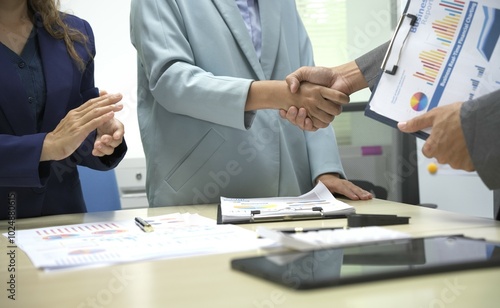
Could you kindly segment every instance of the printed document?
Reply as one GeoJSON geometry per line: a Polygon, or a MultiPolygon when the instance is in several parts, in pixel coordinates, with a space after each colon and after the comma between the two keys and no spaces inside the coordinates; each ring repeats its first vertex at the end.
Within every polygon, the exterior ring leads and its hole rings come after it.
{"type": "MultiPolygon", "coordinates": [[[[500,88],[500,0],[410,0],[395,34],[383,68],[380,80],[370,100],[366,115],[393,126],[398,122],[408,120],[424,113],[436,107],[457,102],[467,101],[489,93],[500,88]]],[[[431,132],[427,129],[420,137],[424,138],[431,132]]]]}

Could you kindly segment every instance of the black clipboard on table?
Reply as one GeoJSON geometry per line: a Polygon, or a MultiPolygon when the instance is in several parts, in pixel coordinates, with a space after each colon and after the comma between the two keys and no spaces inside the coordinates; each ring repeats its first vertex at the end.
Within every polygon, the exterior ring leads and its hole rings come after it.
{"type": "Polygon", "coordinates": [[[355,213],[355,208],[335,198],[321,181],[314,188],[314,189],[303,195],[296,197],[245,198],[233,198],[221,197],[221,202],[218,206],[217,215],[217,224],[239,224],[259,222],[272,222],[298,220],[344,218],[351,214],[355,213]]]}
{"type": "MultiPolygon", "coordinates": [[[[382,64],[380,77],[365,110],[365,115],[390,126],[397,127],[397,123],[411,119],[439,106],[472,99],[489,93],[500,88],[500,43],[500,3],[494,0],[456,1],[445,1],[409,0],[395,30],[382,64]]],[[[431,129],[414,133],[417,137],[425,139],[430,135],[431,129]]]]}

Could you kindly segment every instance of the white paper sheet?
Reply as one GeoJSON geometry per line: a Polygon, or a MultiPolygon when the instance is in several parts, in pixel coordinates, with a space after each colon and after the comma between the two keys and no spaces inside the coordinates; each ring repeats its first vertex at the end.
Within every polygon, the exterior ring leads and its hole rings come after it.
{"type": "Polygon", "coordinates": [[[154,232],[145,233],[135,224],[134,219],[125,221],[90,223],[17,231],[16,238],[16,243],[28,256],[33,263],[35,267],[49,270],[73,268],[87,266],[111,264],[159,258],[170,258],[256,249],[270,243],[257,239],[256,233],[233,225],[217,225],[215,221],[195,214],[177,214],[149,217],[142,217],[154,227],[154,232]]]}
{"type": "MultiPolygon", "coordinates": [[[[391,70],[397,65],[396,74],[383,73],[370,101],[367,115],[392,126],[401,121],[406,121],[439,106],[466,101],[500,89],[500,2],[496,0],[432,0],[410,0],[406,13],[416,16],[416,23],[411,27],[410,22],[411,18],[407,16],[402,19],[401,26],[394,36],[392,47],[384,70],[391,70]]],[[[427,129],[423,135],[430,133],[432,129],[427,129]]]]}

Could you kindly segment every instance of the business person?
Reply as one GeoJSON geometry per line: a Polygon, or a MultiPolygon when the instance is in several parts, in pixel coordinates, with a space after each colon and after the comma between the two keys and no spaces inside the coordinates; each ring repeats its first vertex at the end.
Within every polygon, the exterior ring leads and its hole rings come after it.
{"type": "MultiPolygon", "coordinates": [[[[481,179],[489,189],[494,190],[494,218],[500,221],[500,93],[500,89],[489,94],[464,102],[459,102],[435,108],[428,112],[409,121],[398,123],[398,127],[401,131],[409,133],[432,127],[432,132],[422,148],[423,154],[429,158],[434,157],[441,163],[449,164],[454,168],[469,171],[476,170],[481,179]]],[[[335,68],[315,67],[303,67],[286,77],[292,92],[297,91],[300,86],[300,82],[307,81],[316,83],[338,89],[349,95],[356,91],[365,87],[374,88],[387,45],[384,44],[353,61],[335,68]]],[[[311,121],[307,121],[307,113],[305,109],[299,110],[292,108],[292,113],[281,111],[281,115],[302,128],[308,130],[316,130],[311,121]]]]}
{"type": "Polygon", "coordinates": [[[307,101],[305,106],[322,126],[326,126],[339,110],[330,100],[346,104],[348,97],[337,91],[308,84],[296,94],[291,94],[284,79],[286,75],[301,66],[313,64],[312,47],[296,9],[295,1],[288,0],[268,1],[225,0],[197,1],[133,0],[131,11],[131,40],[138,52],[138,110],[139,124],[147,162],[147,193],[150,206],[217,203],[221,197],[262,197],[299,195],[312,189],[317,180],[323,181],[332,192],[341,194],[355,200],[372,198],[370,194],[346,180],[340,160],[334,132],[331,127],[314,134],[303,131],[279,117],[277,109],[307,101]]]}
{"type": "Polygon", "coordinates": [[[57,0],[2,0],[0,4],[0,210],[0,219],[10,219],[58,214],[85,212],[86,208],[83,198],[76,165],[81,165],[100,170],[107,170],[116,166],[126,152],[126,145],[123,139],[124,127],[113,115],[123,108],[118,104],[122,95],[101,93],[94,87],[94,61],[95,50],[93,33],[88,23],[74,16],[58,12],[57,0]]]}

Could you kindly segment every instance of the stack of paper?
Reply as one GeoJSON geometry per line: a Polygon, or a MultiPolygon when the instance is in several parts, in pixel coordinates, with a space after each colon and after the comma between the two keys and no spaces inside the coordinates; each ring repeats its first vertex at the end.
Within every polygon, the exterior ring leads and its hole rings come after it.
{"type": "Polygon", "coordinates": [[[256,231],[262,238],[268,238],[285,247],[301,251],[313,250],[327,248],[344,247],[358,244],[378,242],[390,240],[407,239],[411,237],[409,234],[376,226],[369,227],[349,228],[321,229],[313,231],[285,233],[278,230],[274,230],[263,227],[258,227],[256,231]]]}

